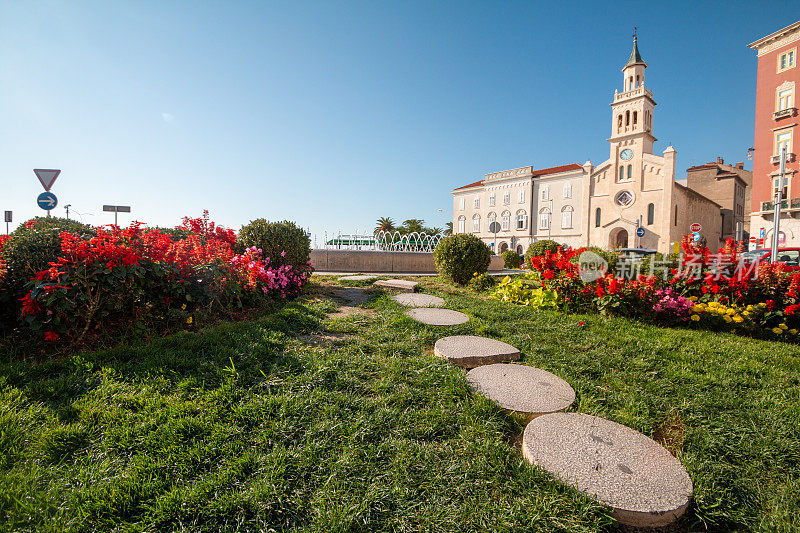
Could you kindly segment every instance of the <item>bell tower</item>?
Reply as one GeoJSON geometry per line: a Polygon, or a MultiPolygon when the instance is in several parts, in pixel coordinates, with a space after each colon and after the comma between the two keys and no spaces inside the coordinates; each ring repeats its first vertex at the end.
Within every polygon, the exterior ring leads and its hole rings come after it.
{"type": "Polygon", "coordinates": [[[634,28],[633,47],[629,59],[622,69],[623,79],[622,92],[615,90],[612,103],[612,134],[608,140],[610,144],[610,158],[616,162],[616,175],[618,181],[626,181],[634,178],[635,169],[642,167],[642,154],[653,154],[653,143],[657,140],[653,135],[653,112],[656,104],[651,91],[645,87],[645,71],[647,66],[638,49],[638,37],[634,28]]]}

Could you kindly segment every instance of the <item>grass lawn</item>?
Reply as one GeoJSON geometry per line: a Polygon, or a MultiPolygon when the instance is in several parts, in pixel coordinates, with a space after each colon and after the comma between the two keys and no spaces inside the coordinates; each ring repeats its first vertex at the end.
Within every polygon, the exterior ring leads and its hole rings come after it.
{"type": "Polygon", "coordinates": [[[310,531],[596,531],[616,528],[606,510],[524,462],[517,447],[523,424],[467,388],[464,372],[431,355],[434,341],[448,334],[476,334],[500,339],[521,349],[524,363],[546,369],[566,379],[578,393],[573,409],[623,423],[661,441],[684,462],[695,486],[695,498],[680,527],[689,529],[791,531],[800,527],[800,350],[791,345],[710,332],[658,328],[628,320],[535,311],[480,298],[431,278],[418,278],[425,291],[445,297],[447,307],[468,313],[473,320],[458,327],[440,328],[413,323],[385,293],[363,305],[373,312],[327,317],[337,306],[323,290],[337,282],[318,278],[310,294],[280,310],[249,322],[227,323],[195,333],[179,333],[142,345],[81,354],[54,362],[21,362],[11,347],[0,357],[0,531],[170,530],[205,531],[305,530],[310,531]],[[336,340],[315,338],[323,332],[336,340]]]}

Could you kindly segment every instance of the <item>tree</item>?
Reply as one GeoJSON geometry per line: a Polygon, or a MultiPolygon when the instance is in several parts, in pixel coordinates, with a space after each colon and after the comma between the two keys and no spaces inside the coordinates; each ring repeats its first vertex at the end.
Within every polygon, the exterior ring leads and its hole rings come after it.
{"type": "Polygon", "coordinates": [[[375,228],[374,233],[378,233],[381,231],[390,232],[395,230],[394,222],[392,218],[388,217],[382,217],[377,219],[375,228]]]}
{"type": "Polygon", "coordinates": [[[447,222],[446,225],[446,227],[444,231],[444,235],[447,236],[452,235],[453,231],[453,222],[447,222]]]}
{"type": "Polygon", "coordinates": [[[422,232],[424,229],[424,220],[420,219],[408,219],[403,222],[401,230],[405,232],[403,233],[422,232]]]}
{"type": "Polygon", "coordinates": [[[431,228],[426,228],[426,233],[428,233],[432,235],[437,235],[443,232],[442,228],[437,227],[433,227],[431,228]]]}

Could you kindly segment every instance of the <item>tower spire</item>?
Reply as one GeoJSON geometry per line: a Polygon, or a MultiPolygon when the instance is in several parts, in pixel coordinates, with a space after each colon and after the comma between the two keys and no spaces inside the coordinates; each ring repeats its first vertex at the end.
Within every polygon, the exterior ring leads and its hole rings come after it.
{"type": "Polygon", "coordinates": [[[647,67],[647,65],[641,56],[638,48],[637,27],[634,27],[633,42],[633,48],[630,57],[628,61],[622,70],[635,65],[642,65],[647,67]]]}

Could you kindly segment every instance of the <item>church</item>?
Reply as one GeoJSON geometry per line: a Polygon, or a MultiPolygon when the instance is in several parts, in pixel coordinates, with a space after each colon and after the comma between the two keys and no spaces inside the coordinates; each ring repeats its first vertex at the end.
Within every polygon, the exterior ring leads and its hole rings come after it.
{"type": "MultiPolygon", "coordinates": [[[[590,160],[583,164],[571,163],[540,169],[528,166],[486,174],[483,179],[453,190],[453,233],[474,233],[498,253],[510,249],[522,253],[533,242],[550,239],[572,247],[595,246],[603,248],[643,248],[669,252],[682,237],[698,229],[710,248],[715,249],[722,244],[724,211],[726,198],[709,198],[712,187],[703,187],[704,195],[692,187],[692,180],[685,185],[676,180],[677,151],[670,145],[660,154],[654,154],[654,118],[656,103],[653,93],[647,86],[645,76],[647,65],[639,51],[637,39],[634,35],[632,53],[622,69],[622,87],[614,92],[611,104],[609,158],[595,165],[590,160]]],[[[742,187],[742,199],[747,184],[743,181],[735,186],[742,187]]]]}

